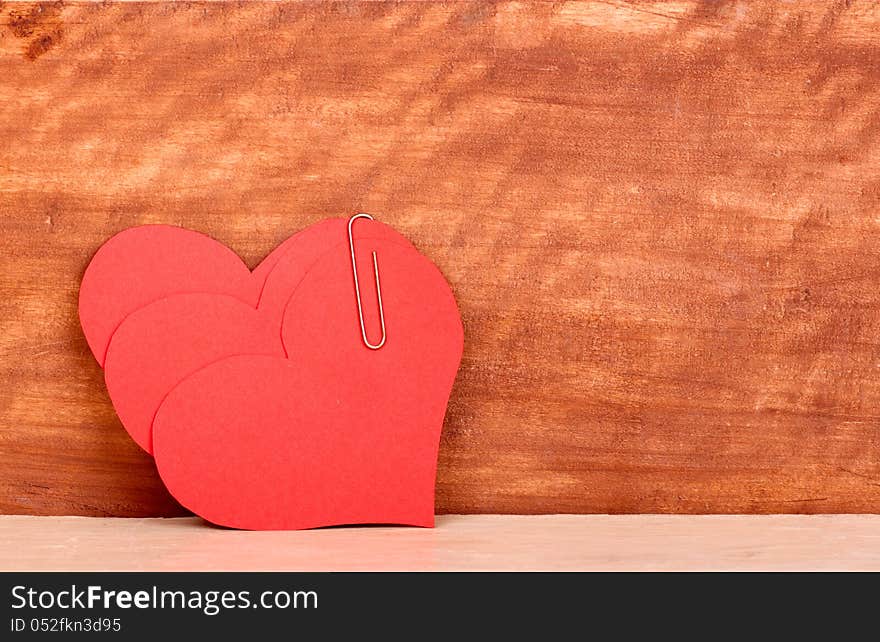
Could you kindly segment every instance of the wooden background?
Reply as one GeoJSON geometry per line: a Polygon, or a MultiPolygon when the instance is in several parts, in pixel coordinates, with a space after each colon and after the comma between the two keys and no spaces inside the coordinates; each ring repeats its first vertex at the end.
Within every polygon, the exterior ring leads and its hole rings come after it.
{"type": "Polygon", "coordinates": [[[766,2],[179,4],[2,3],[0,22],[0,513],[170,516],[182,512],[164,491],[152,464],[120,427],[77,322],[78,282],[91,255],[111,234],[132,225],[157,221],[199,229],[228,244],[253,265],[290,233],[324,217],[368,210],[401,231],[438,264],[453,286],[464,317],[467,347],[442,438],[437,497],[438,512],[880,512],[880,117],[880,10],[875,2],[766,2]]]}

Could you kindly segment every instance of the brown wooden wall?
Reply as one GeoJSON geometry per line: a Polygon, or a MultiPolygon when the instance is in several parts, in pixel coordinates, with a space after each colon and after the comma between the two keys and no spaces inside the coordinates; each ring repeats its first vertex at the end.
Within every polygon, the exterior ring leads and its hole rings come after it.
{"type": "Polygon", "coordinates": [[[464,360],[451,400],[441,448],[437,497],[438,512],[880,512],[880,42],[880,9],[875,2],[786,2],[755,2],[180,4],[0,3],[0,513],[170,516],[181,511],[164,491],[151,461],[121,429],[79,328],[76,307],[79,279],[92,253],[113,233],[131,225],[161,221],[201,230],[228,244],[253,265],[290,233],[324,217],[367,210],[409,236],[445,272],[459,300],[467,334],[464,360]]]}

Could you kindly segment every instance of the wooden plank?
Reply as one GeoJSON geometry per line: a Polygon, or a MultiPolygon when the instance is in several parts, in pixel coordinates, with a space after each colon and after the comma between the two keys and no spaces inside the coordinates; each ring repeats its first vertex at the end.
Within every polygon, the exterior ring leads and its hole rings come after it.
{"type": "Polygon", "coordinates": [[[438,464],[438,512],[880,512],[880,295],[873,281],[880,269],[880,10],[873,2],[383,3],[4,3],[0,13],[0,512],[36,514],[179,515],[146,457],[121,430],[77,324],[77,284],[90,255],[113,233],[131,225],[161,221],[201,230],[228,244],[253,265],[288,234],[324,217],[368,210],[406,234],[438,264],[455,289],[466,327],[465,357],[450,405],[438,464]]]}
{"type": "Polygon", "coordinates": [[[439,516],[436,529],[376,527],[284,532],[244,532],[212,527],[198,518],[148,519],[0,516],[0,540],[9,544],[0,550],[0,571],[507,571],[616,571],[649,570],[698,571],[880,570],[880,516],[856,515],[692,516],[633,515],[461,516],[439,516]]]}

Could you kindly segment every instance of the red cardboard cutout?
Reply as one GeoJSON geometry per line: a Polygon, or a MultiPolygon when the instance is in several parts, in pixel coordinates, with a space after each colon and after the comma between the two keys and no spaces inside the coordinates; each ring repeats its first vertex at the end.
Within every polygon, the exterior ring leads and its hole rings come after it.
{"type": "Polygon", "coordinates": [[[461,356],[463,336],[460,315],[449,287],[435,266],[414,250],[392,242],[361,239],[355,243],[367,335],[375,343],[381,335],[370,252],[377,252],[388,340],[380,350],[370,350],[363,344],[355,299],[348,243],[336,246],[310,268],[290,298],[283,318],[282,337],[289,359],[266,356],[238,356],[226,358],[191,375],[173,389],[159,408],[153,423],[153,442],[158,471],[169,490],[182,504],[213,523],[244,529],[294,529],[357,523],[393,523],[432,527],[434,486],[439,438],[448,399],[461,356]]]}
{"type": "MultiPolygon", "coordinates": [[[[146,451],[152,453],[152,420],[161,402],[177,383],[196,371],[224,357],[242,354],[263,354],[284,356],[280,335],[282,316],[290,294],[313,263],[333,246],[348,246],[347,219],[332,219],[307,228],[284,243],[285,253],[274,261],[257,308],[225,294],[189,294],[170,296],[145,306],[127,316],[112,337],[105,361],[105,382],[117,413],[129,434],[146,451]]],[[[353,231],[355,238],[387,239],[411,248],[411,244],[391,228],[380,223],[366,220],[358,222],[353,231]]],[[[253,288],[262,268],[261,263],[245,287],[253,288]]],[[[276,250],[264,263],[279,254],[276,250]]],[[[242,299],[249,295],[241,291],[242,299]]]]}

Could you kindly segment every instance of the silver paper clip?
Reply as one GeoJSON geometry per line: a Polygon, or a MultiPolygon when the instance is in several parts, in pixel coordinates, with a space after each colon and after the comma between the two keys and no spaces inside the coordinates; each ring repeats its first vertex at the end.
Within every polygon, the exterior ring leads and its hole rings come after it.
{"type": "Polygon", "coordinates": [[[373,220],[373,217],[365,213],[360,213],[351,217],[348,223],[348,233],[352,267],[361,332],[363,341],[366,347],[373,350],[378,350],[385,344],[386,338],[386,331],[382,299],[379,275],[376,252],[372,252],[373,265],[374,269],[382,335],[381,341],[377,344],[373,344],[368,340],[365,327],[361,297],[357,272],[357,267],[352,232],[352,226],[355,220],[362,218],[373,220]]]}

